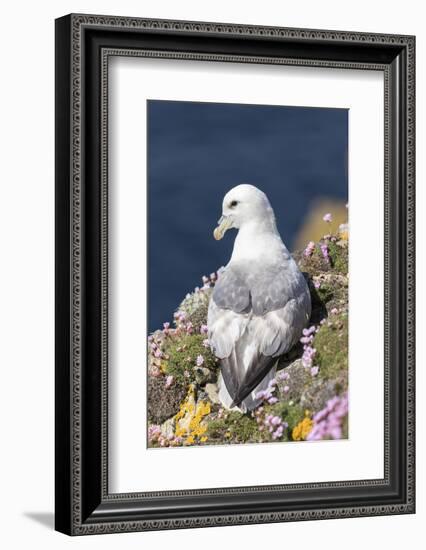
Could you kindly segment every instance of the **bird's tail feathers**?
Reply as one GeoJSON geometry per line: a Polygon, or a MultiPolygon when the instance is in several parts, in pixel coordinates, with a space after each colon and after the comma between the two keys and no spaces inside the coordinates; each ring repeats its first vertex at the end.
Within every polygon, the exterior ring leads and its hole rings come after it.
{"type": "Polygon", "coordinates": [[[231,407],[236,406],[238,407],[262,381],[273,367],[277,360],[277,357],[269,357],[259,354],[253,361],[246,373],[233,398],[233,401],[231,407]]]}

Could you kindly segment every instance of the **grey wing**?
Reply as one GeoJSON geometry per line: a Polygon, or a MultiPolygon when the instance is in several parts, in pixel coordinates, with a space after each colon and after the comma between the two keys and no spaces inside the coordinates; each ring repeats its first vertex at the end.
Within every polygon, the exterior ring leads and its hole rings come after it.
{"type": "Polygon", "coordinates": [[[224,309],[218,306],[212,297],[209,304],[207,324],[208,326],[208,338],[211,346],[215,354],[220,360],[230,356],[234,349],[236,344],[240,339],[246,329],[249,319],[249,314],[240,314],[230,309],[224,309]]]}
{"type": "Polygon", "coordinates": [[[237,267],[227,266],[224,271],[220,276],[212,294],[212,299],[216,304],[220,308],[233,311],[237,313],[241,313],[250,309],[251,305],[251,301],[247,278],[242,270],[237,267]]]}
{"type": "MultiPolygon", "coordinates": [[[[311,313],[311,300],[309,288],[302,274],[299,271],[300,277],[286,282],[278,279],[270,285],[270,289],[266,291],[264,301],[259,297],[259,307],[265,309],[267,302],[274,299],[270,297],[279,294],[274,286],[282,289],[282,295],[286,296],[285,303],[280,307],[276,308],[276,302],[261,315],[254,317],[251,328],[253,332],[252,338],[259,343],[260,352],[267,356],[279,356],[290,350],[300,338],[302,332],[309,320],[311,313]]],[[[253,297],[253,311],[254,309],[255,297],[253,297]]]]}
{"type": "Polygon", "coordinates": [[[238,345],[243,339],[243,335],[247,327],[249,319],[247,314],[240,314],[230,310],[219,308],[211,298],[208,313],[208,337],[210,345],[216,357],[220,359],[221,367],[221,371],[229,394],[234,398],[242,382],[244,375],[240,354],[240,346],[238,345]]]}
{"type": "Polygon", "coordinates": [[[250,292],[253,311],[255,315],[262,316],[270,312],[284,308],[288,302],[307,290],[307,284],[302,274],[292,258],[289,258],[278,264],[253,266],[248,277],[248,284],[250,292]]]}
{"type": "Polygon", "coordinates": [[[214,353],[221,361],[221,371],[229,394],[234,397],[238,391],[244,376],[238,346],[246,329],[249,317],[246,312],[251,309],[249,289],[247,283],[239,269],[228,266],[219,278],[214,289],[209,305],[207,325],[209,341],[214,353]]]}

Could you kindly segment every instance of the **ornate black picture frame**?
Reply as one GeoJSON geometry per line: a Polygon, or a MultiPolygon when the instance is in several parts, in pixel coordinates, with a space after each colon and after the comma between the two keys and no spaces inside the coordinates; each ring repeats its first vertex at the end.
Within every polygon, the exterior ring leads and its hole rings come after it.
{"type": "Polygon", "coordinates": [[[226,525],[413,513],[415,509],[414,398],[414,292],[415,38],[407,36],[177,21],[72,14],[56,20],[56,448],[56,529],[70,535],[77,535],[226,525]],[[384,323],[385,345],[384,478],[377,480],[206,489],[147,493],[113,494],[108,493],[107,445],[108,440],[107,267],[107,196],[108,190],[107,145],[108,101],[107,90],[108,58],[117,55],[145,57],[309,66],[382,71],[384,75],[385,161],[384,209],[385,213],[385,312],[384,323]]]}

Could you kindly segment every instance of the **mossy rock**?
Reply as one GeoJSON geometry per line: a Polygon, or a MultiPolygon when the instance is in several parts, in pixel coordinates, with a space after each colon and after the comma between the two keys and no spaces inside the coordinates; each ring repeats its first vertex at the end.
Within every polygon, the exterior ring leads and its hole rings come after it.
{"type": "Polygon", "coordinates": [[[328,248],[330,257],[333,270],[338,272],[342,274],[348,274],[348,250],[347,241],[334,242],[332,241],[328,243],[328,248]]]}
{"type": "Polygon", "coordinates": [[[186,296],[179,306],[178,311],[185,313],[186,320],[192,323],[195,331],[199,332],[201,326],[207,322],[207,316],[209,303],[213,288],[207,288],[205,289],[196,291],[186,296]]]}
{"type": "Polygon", "coordinates": [[[300,404],[303,409],[314,413],[320,411],[326,406],[327,402],[342,391],[342,386],[335,380],[325,380],[319,377],[313,378],[311,384],[306,386],[300,397],[300,404]]]}
{"type": "Polygon", "coordinates": [[[318,247],[317,247],[311,256],[306,256],[301,252],[294,253],[293,256],[296,260],[301,270],[308,273],[310,277],[323,273],[331,271],[332,269],[331,263],[324,258],[321,253],[318,247]]]}
{"type": "Polygon", "coordinates": [[[293,255],[301,270],[307,272],[312,277],[323,273],[334,272],[344,274],[348,274],[348,250],[347,241],[339,241],[327,239],[328,240],[321,240],[316,246],[313,252],[310,256],[305,256],[303,252],[299,251],[293,254],[293,255]],[[326,244],[328,249],[329,260],[325,259],[320,249],[321,244],[326,244]]]}
{"type": "Polygon", "coordinates": [[[311,383],[312,378],[309,370],[304,367],[300,358],[299,358],[288,364],[284,359],[279,364],[279,369],[284,367],[284,372],[288,373],[290,378],[285,381],[279,381],[277,386],[278,388],[280,401],[288,402],[291,401],[299,403],[302,393],[307,385],[311,383]],[[283,390],[285,386],[289,386],[289,390],[286,394],[283,390]]]}
{"type": "Polygon", "coordinates": [[[199,383],[201,374],[204,380],[204,383],[211,382],[217,371],[217,361],[210,348],[206,348],[203,344],[206,336],[199,334],[189,334],[183,333],[183,334],[169,338],[164,341],[164,352],[166,359],[164,363],[164,371],[169,375],[173,375],[178,382],[185,385],[192,383],[199,383]],[[197,368],[197,357],[202,355],[204,362],[197,368]],[[206,375],[205,369],[211,371],[211,376],[206,375]]]}
{"type": "Polygon", "coordinates": [[[310,320],[310,324],[319,325],[320,322],[328,317],[332,309],[337,308],[346,310],[348,303],[348,279],[346,275],[329,271],[330,272],[319,273],[312,277],[305,273],[311,295],[312,311],[310,320]]]}

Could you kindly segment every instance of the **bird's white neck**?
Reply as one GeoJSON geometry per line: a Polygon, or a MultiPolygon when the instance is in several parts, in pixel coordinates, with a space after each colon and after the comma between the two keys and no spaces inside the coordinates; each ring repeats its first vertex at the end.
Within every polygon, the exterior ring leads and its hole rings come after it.
{"type": "Polygon", "coordinates": [[[286,250],[276,227],[274,218],[267,218],[262,220],[255,220],[246,222],[240,227],[234,242],[233,252],[231,257],[231,261],[249,260],[266,256],[279,254],[286,250]]]}

